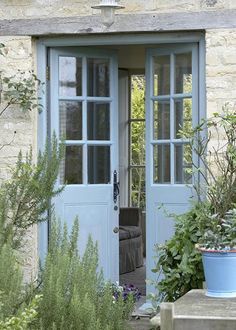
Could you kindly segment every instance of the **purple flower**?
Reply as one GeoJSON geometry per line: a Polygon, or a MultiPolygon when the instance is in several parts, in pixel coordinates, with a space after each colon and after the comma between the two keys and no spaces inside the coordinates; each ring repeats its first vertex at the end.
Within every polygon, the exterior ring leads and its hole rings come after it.
{"type": "Polygon", "coordinates": [[[121,295],[123,300],[125,301],[130,297],[132,297],[134,301],[135,302],[139,300],[141,296],[139,289],[132,284],[125,284],[122,286],[118,286],[114,285],[112,286],[113,292],[113,296],[116,301],[120,296],[121,295]]]}

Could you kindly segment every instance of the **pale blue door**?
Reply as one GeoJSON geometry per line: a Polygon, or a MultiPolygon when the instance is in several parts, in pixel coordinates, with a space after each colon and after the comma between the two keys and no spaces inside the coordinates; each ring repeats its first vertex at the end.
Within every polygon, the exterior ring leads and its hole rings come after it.
{"type": "MultiPolygon", "coordinates": [[[[153,248],[156,243],[163,243],[170,238],[173,233],[173,219],[167,214],[176,213],[182,213],[186,211],[190,204],[190,200],[195,194],[193,187],[193,177],[190,173],[192,158],[192,153],[188,141],[181,138],[179,130],[198,123],[198,47],[194,44],[189,45],[181,45],[148,50],[146,66],[147,81],[146,104],[146,169],[147,229],[147,279],[155,279],[154,275],[151,271],[154,264],[153,256],[154,256],[153,248]]],[[[150,286],[147,290],[151,291],[150,286]]]]}
{"type": "Polygon", "coordinates": [[[117,281],[119,272],[118,265],[118,235],[114,229],[118,224],[118,200],[114,200],[114,173],[118,168],[118,142],[117,71],[117,61],[115,52],[83,48],[68,48],[53,48],[50,53],[50,74],[51,78],[50,85],[51,96],[50,113],[50,132],[55,131],[59,140],[65,139],[66,148],[64,161],[61,166],[57,186],[65,185],[63,192],[54,200],[56,216],[67,223],[70,230],[76,215],[79,219],[80,232],[78,245],[80,252],[83,253],[89,234],[91,234],[94,241],[98,242],[99,266],[103,268],[105,278],[110,280],[117,281]]]}

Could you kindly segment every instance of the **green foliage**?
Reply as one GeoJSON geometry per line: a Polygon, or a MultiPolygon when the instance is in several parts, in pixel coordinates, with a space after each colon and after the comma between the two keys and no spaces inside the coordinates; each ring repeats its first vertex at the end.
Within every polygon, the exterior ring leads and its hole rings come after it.
{"type": "Polygon", "coordinates": [[[145,118],[145,81],[143,76],[132,76],[132,82],[131,105],[131,118],[136,120],[131,122],[131,165],[143,166],[143,168],[137,167],[132,168],[131,173],[131,202],[132,206],[136,206],[145,209],[145,121],[141,120],[145,118]]]}
{"type": "MultiPolygon", "coordinates": [[[[38,89],[41,84],[40,80],[36,78],[38,77],[32,72],[34,71],[24,72],[19,70],[17,74],[13,76],[5,76],[2,78],[3,86],[3,99],[6,103],[5,107],[9,108],[7,107],[14,105],[18,105],[23,112],[30,111],[34,109],[42,110],[42,105],[38,103],[38,98],[37,93],[38,89]]],[[[4,107],[0,114],[0,115],[5,111],[4,107]]]]}
{"type": "Polygon", "coordinates": [[[42,284],[41,291],[43,298],[39,306],[39,324],[43,330],[49,329],[104,330],[114,330],[125,329],[125,321],[133,305],[123,302],[122,298],[116,302],[114,301],[110,285],[104,285],[102,279],[102,275],[97,273],[98,259],[97,247],[90,238],[85,251],[83,257],[79,256],[77,248],[78,232],[78,220],[76,220],[70,238],[68,238],[67,229],[65,225],[63,232],[55,222],[52,225],[49,250],[46,261],[45,267],[42,273],[42,284]]]}
{"type": "Polygon", "coordinates": [[[215,112],[213,117],[201,121],[201,122],[197,127],[182,131],[182,137],[189,139],[194,153],[198,156],[201,166],[197,163],[193,163],[194,170],[201,177],[201,184],[195,187],[200,200],[204,200],[206,195],[212,209],[212,214],[218,214],[220,218],[227,212],[234,207],[234,203],[236,203],[236,114],[235,110],[230,110],[225,106],[221,114],[215,112]]]}
{"type": "MultiPolygon", "coordinates": [[[[32,329],[31,325],[36,319],[38,315],[37,311],[38,305],[42,297],[43,296],[37,295],[33,298],[33,299],[29,306],[24,308],[23,311],[19,312],[17,316],[14,316],[10,317],[3,321],[0,321],[0,329],[3,330],[23,330],[32,329]]],[[[5,304],[1,304],[0,306],[0,310],[3,305],[5,304]]]]}
{"type": "Polygon", "coordinates": [[[184,133],[190,137],[193,150],[201,161],[202,167],[198,167],[195,163],[194,165],[201,178],[201,183],[197,188],[198,195],[200,200],[207,199],[210,205],[210,210],[205,219],[210,225],[209,229],[205,232],[200,242],[207,248],[216,249],[227,249],[235,247],[236,235],[235,209],[236,199],[236,113],[234,109],[232,110],[225,106],[221,114],[215,112],[213,117],[202,121],[200,125],[190,131],[184,133]]]}
{"type": "Polygon", "coordinates": [[[174,301],[183,295],[191,289],[202,288],[202,283],[204,279],[201,256],[195,247],[195,245],[203,234],[210,224],[205,220],[205,216],[209,211],[209,206],[207,203],[195,204],[190,211],[181,215],[175,216],[175,233],[173,237],[163,245],[156,245],[155,248],[156,253],[155,266],[152,271],[158,274],[158,280],[152,283],[159,293],[153,296],[154,300],[157,303],[161,301],[174,301]]]}
{"type": "Polygon", "coordinates": [[[3,319],[10,315],[15,314],[22,300],[23,296],[22,292],[23,288],[22,279],[22,272],[15,253],[11,246],[11,243],[7,242],[0,246],[0,306],[0,319],[3,319]]]}
{"type": "Polygon", "coordinates": [[[5,234],[0,236],[4,241],[8,240],[9,236],[13,237],[14,246],[19,247],[22,242],[22,237],[29,226],[46,220],[47,216],[46,212],[50,207],[50,199],[58,194],[61,190],[55,190],[55,184],[59,170],[60,162],[64,155],[64,145],[58,145],[55,135],[50,143],[48,141],[44,152],[38,155],[37,163],[34,164],[31,150],[24,160],[21,153],[20,153],[15,167],[12,172],[12,176],[10,180],[3,183],[0,190],[0,231],[5,234]]]}
{"type": "Polygon", "coordinates": [[[236,209],[232,209],[227,212],[222,218],[217,214],[209,214],[206,220],[209,224],[209,228],[205,231],[203,235],[199,241],[199,247],[203,247],[204,249],[221,250],[236,250],[236,209]]]}

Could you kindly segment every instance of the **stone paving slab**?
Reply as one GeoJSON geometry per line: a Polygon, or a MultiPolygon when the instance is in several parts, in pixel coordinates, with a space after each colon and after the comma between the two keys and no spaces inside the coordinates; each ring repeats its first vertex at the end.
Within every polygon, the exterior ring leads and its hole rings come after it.
{"type": "Polygon", "coordinates": [[[213,317],[220,318],[222,317],[227,318],[231,318],[231,317],[236,319],[236,298],[214,298],[205,296],[205,290],[192,290],[179,299],[174,303],[174,313],[179,316],[190,316],[213,317]]]}
{"type": "Polygon", "coordinates": [[[213,298],[205,296],[205,290],[192,290],[173,303],[165,303],[161,304],[161,330],[236,330],[236,298],[213,298]]]}

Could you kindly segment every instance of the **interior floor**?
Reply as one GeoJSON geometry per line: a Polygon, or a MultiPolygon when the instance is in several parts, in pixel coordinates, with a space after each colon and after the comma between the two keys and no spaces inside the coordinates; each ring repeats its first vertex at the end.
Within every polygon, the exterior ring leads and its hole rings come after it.
{"type": "Polygon", "coordinates": [[[120,275],[120,285],[129,284],[127,285],[131,284],[138,288],[142,296],[146,296],[146,281],[145,283],[146,275],[146,267],[144,263],[144,266],[140,267],[135,269],[135,271],[123,274],[120,275]]]}

